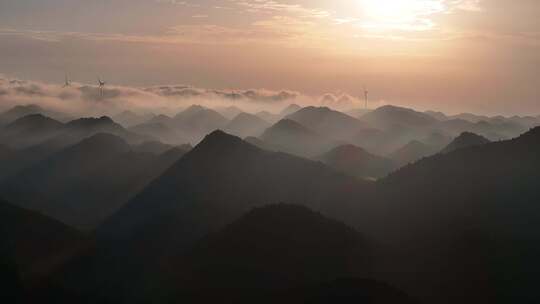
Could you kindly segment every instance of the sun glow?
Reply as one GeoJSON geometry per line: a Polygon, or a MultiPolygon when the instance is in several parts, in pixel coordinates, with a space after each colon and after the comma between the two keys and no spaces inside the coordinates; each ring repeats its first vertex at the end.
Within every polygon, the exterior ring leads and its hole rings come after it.
{"type": "Polygon", "coordinates": [[[446,7],[442,0],[361,0],[360,3],[363,14],[364,21],[362,27],[373,30],[393,30],[422,31],[431,29],[436,25],[431,18],[432,15],[446,11],[446,7]]]}

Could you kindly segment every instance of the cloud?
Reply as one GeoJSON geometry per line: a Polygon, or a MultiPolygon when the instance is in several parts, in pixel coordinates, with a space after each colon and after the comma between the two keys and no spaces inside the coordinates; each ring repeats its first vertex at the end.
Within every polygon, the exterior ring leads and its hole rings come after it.
{"type": "MultiPolygon", "coordinates": [[[[64,112],[73,116],[88,116],[113,115],[125,110],[140,112],[150,112],[158,114],[173,114],[193,104],[198,104],[213,107],[229,106],[234,105],[249,112],[254,112],[262,110],[277,111],[291,103],[296,103],[306,105],[318,105],[322,104],[319,97],[310,97],[298,92],[288,90],[276,91],[263,89],[235,90],[203,89],[185,85],[165,85],[143,88],[120,86],[107,86],[102,90],[95,86],[77,83],[67,87],[35,81],[13,79],[0,75],[0,110],[5,110],[16,105],[36,104],[57,111],[64,112]]],[[[343,94],[332,104],[324,104],[338,108],[351,108],[356,106],[354,99],[343,94]]]]}

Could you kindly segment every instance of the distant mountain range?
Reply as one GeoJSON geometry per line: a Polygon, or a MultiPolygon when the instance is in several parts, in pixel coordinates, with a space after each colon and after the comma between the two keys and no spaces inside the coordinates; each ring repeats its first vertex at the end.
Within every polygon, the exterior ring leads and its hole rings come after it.
{"type": "Polygon", "coordinates": [[[328,152],[317,158],[330,167],[351,176],[367,179],[377,179],[385,176],[399,167],[391,160],[371,154],[361,148],[351,145],[344,145],[335,148],[328,152]]]}
{"type": "Polygon", "coordinates": [[[311,157],[320,155],[339,145],[339,142],[318,133],[306,127],[295,121],[288,119],[284,119],[264,131],[260,138],[265,145],[271,147],[275,150],[305,157],[311,157]]]}
{"type": "Polygon", "coordinates": [[[339,303],[346,300],[364,303],[538,303],[536,272],[540,272],[538,212],[540,169],[540,127],[534,127],[536,117],[490,117],[465,114],[457,116],[386,106],[355,118],[328,108],[290,106],[266,121],[257,114],[237,113],[240,108],[214,110],[196,105],[172,117],[162,115],[140,120],[139,113],[122,113],[123,124],[137,123],[128,129],[107,117],[61,121],[44,114],[44,109],[20,107],[0,115],[6,123],[0,126],[0,197],[10,202],[0,201],[0,283],[12,292],[2,294],[11,297],[26,296],[23,302],[86,303],[202,302],[267,303],[339,303]],[[234,132],[246,140],[224,132],[234,132]]]}

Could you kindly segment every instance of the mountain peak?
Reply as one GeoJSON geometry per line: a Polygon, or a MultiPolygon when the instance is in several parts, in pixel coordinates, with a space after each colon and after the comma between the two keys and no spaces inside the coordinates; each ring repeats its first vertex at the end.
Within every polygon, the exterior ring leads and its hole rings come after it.
{"type": "Polygon", "coordinates": [[[208,134],[204,138],[192,151],[196,153],[203,151],[214,154],[221,154],[226,153],[232,150],[242,146],[247,147],[255,147],[245,142],[240,138],[229,134],[221,130],[216,130],[208,134]]]}
{"type": "Polygon", "coordinates": [[[448,153],[459,149],[486,144],[490,142],[489,140],[484,137],[471,132],[463,132],[441,151],[443,153],[448,153]]]}
{"type": "Polygon", "coordinates": [[[131,148],[123,139],[117,136],[107,133],[98,133],[83,140],[79,144],[75,145],[80,148],[89,147],[105,147],[108,149],[122,151],[129,151],[131,148]]]}
{"type": "Polygon", "coordinates": [[[16,120],[8,126],[15,125],[31,123],[55,123],[59,125],[61,125],[61,123],[57,121],[42,114],[30,114],[16,120]]]}
{"type": "Polygon", "coordinates": [[[293,120],[289,119],[282,119],[274,125],[268,129],[265,133],[269,133],[267,132],[271,130],[292,131],[303,131],[307,132],[312,133],[311,130],[310,130],[299,123],[293,120]]]}

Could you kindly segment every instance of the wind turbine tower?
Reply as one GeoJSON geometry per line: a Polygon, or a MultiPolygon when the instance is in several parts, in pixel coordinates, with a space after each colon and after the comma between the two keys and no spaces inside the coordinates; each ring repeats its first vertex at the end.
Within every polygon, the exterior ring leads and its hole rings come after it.
{"type": "Polygon", "coordinates": [[[98,86],[100,90],[100,96],[103,97],[104,89],[105,84],[106,86],[106,82],[102,81],[98,76],[98,86]]]}
{"type": "Polygon", "coordinates": [[[65,75],[65,82],[63,86],[64,88],[67,87],[71,86],[71,82],[68,77],[67,72],[65,75]]]}
{"type": "Polygon", "coordinates": [[[368,107],[368,103],[369,91],[365,88],[367,87],[364,87],[364,92],[365,104],[365,108],[367,111],[368,107]]]}

